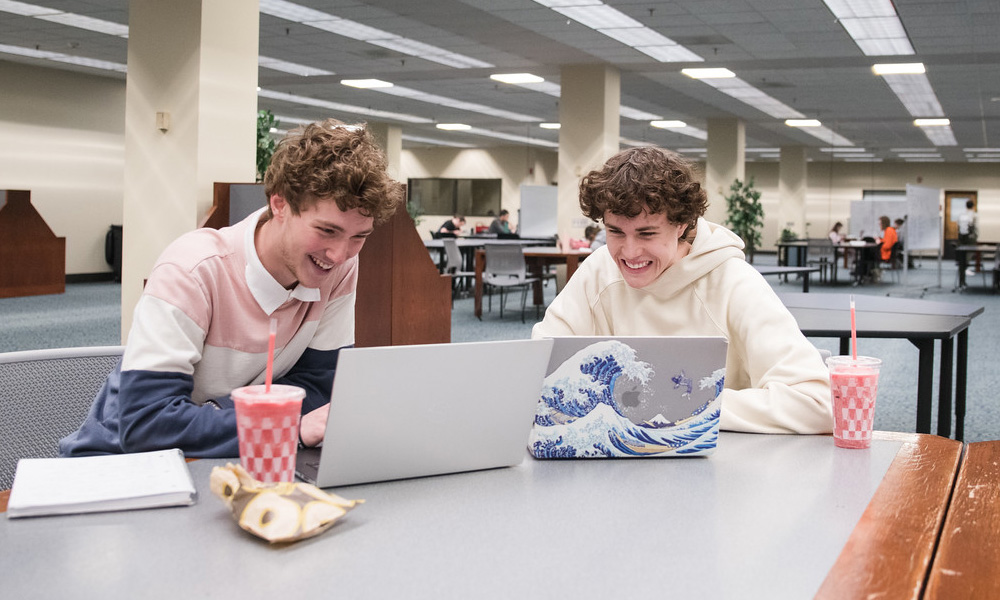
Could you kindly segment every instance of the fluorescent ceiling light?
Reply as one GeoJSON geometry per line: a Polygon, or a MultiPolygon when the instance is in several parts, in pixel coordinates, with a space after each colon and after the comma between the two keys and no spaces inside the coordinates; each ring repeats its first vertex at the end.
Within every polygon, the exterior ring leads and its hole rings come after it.
{"type": "Polygon", "coordinates": [[[681,70],[681,73],[695,79],[707,79],[728,78],[732,78],[736,76],[735,73],[726,68],[686,68],[681,70]]]}
{"type": "Polygon", "coordinates": [[[619,116],[639,121],[644,121],[657,120],[661,118],[660,116],[645,111],[625,106],[619,106],[619,116]]]}
{"type": "Polygon", "coordinates": [[[376,79],[344,79],[339,82],[343,85],[362,89],[394,87],[392,83],[376,79]]]}
{"type": "Polygon", "coordinates": [[[995,158],[968,158],[966,162],[975,163],[1000,163],[1000,156],[995,158]]]}
{"type": "Polygon", "coordinates": [[[413,40],[382,30],[324,12],[283,0],[259,0],[260,13],[284,19],[353,39],[362,41],[422,59],[457,68],[492,67],[490,63],[445,50],[441,48],[413,40]]]}
{"type": "Polygon", "coordinates": [[[50,14],[38,15],[37,18],[66,25],[100,33],[127,38],[129,29],[127,25],[117,23],[71,13],[58,13],[56,14],[50,14]]]}
{"type": "Polygon", "coordinates": [[[407,98],[414,100],[487,115],[522,122],[538,122],[543,120],[537,117],[495,108],[481,104],[463,101],[418,90],[401,86],[382,88],[373,88],[374,91],[407,98]]]}
{"type": "Polygon", "coordinates": [[[688,126],[685,122],[678,120],[655,120],[650,122],[650,125],[657,128],[661,128],[665,129],[672,128],[682,128],[688,126]]]}
{"type": "Polygon", "coordinates": [[[439,139],[420,136],[409,135],[404,133],[401,137],[403,141],[407,141],[435,145],[462,148],[475,148],[476,146],[472,144],[454,141],[441,140],[439,139]]]}
{"type": "Polygon", "coordinates": [[[661,62],[700,62],[704,60],[703,58],[684,47],[679,45],[656,45],[654,46],[635,46],[635,49],[661,62]]]}
{"type": "Polygon", "coordinates": [[[643,28],[643,24],[612,7],[604,4],[582,6],[555,6],[549,7],[593,30],[621,28],[643,28]]]}
{"type": "Polygon", "coordinates": [[[898,158],[941,158],[940,153],[935,152],[933,153],[902,153],[898,154],[898,158]]]}
{"type": "Polygon", "coordinates": [[[439,129],[451,131],[463,131],[470,130],[471,126],[466,124],[458,123],[439,123],[435,125],[439,129]]]}
{"type": "Polygon", "coordinates": [[[548,140],[526,136],[511,134],[485,129],[473,127],[465,133],[510,141],[549,148],[558,148],[560,144],[548,140]]]}
{"type": "Polygon", "coordinates": [[[835,158],[870,158],[874,157],[874,153],[835,153],[831,155],[835,158]]]}
{"type": "Polygon", "coordinates": [[[865,163],[878,162],[883,162],[883,158],[871,157],[863,157],[851,156],[843,159],[845,163],[846,162],[861,162],[865,163]]]}
{"type": "Polygon", "coordinates": [[[915,53],[903,26],[899,19],[891,0],[823,0],[827,6],[865,55],[911,55],[915,53]]]}
{"type": "Polygon", "coordinates": [[[271,99],[321,108],[329,110],[373,117],[380,119],[413,123],[432,123],[431,119],[416,116],[403,113],[398,113],[373,109],[301,96],[271,90],[259,89],[258,96],[271,99]]]}
{"type": "Polygon", "coordinates": [[[538,3],[544,6],[552,8],[559,6],[573,6],[596,5],[602,4],[601,0],[534,0],[538,3]]]}
{"type": "Polygon", "coordinates": [[[702,147],[700,148],[677,148],[675,151],[679,153],[686,154],[706,153],[708,148],[702,147]]]}
{"type": "Polygon", "coordinates": [[[887,63],[880,63],[872,65],[872,70],[875,75],[898,74],[922,74],[926,72],[925,67],[923,63],[899,63],[895,64],[887,63]]]}
{"type": "Polygon", "coordinates": [[[957,141],[950,126],[934,126],[932,127],[922,127],[921,130],[931,143],[938,147],[943,146],[958,146],[957,141]]]}
{"type": "Polygon", "coordinates": [[[792,127],[817,127],[821,126],[821,121],[814,119],[785,119],[785,125],[792,127]]]}
{"type": "Polygon", "coordinates": [[[818,150],[824,152],[832,152],[841,153],[854,152],[861,153],[866,151],[866,149],[861,147],[823,147],[818,150]]]}
{"type": "Polygon", "coordinates": [[[769,153],[780,152],[780,148],[762,148],[748,147],[743,151],[751,153],[769,153]]]}
{"type": "Polygon", "coordinates": [[[68,64],[72,64],[105,70],[126,73],[128,67],[124,64],[69,55],[57,52],[38,50],[30,48],[0,44],[0,54],[8,54],[33,58],[51,60],[68,64]]]}
{"type": "Polygon", "coordinates": [[[511,73],[507,74],[494,74],[490,75],[490,79],[510,84],[539,83],[546,81],[542,78],[530,73],[511,73]]]}
{"type": "Polygon", "coordinates": [[[945,126],[950,125],[950,120],[946,118],[919,118],[914,120],[914,125],[920,127],[930,127],[945,126]]]}
{"type": "Polygon", "coordinates": [[[334,75],[333,72],[308,66],[281,60],[272,57],[258,56],[258,66],[283,72],[304,76],[334,75]]]}
{"type": "Polygon", "coordinates": [[[945,162],[945,159],[941,158],[919,158],[915,159],[904,159],[904,162],[945,162]]]}
{"type": "Polygon", "coordinates": [[[925,74],[918,74],[904,75],[894,74],[892,75],[884,75],[883,79],[912,116],[928,117],[933,116],[943,116],[944,112],[925,74]]]}
{"type": "Polygon", "coordinates": [[[963,152],[1000,152],[1000,148],[963,148],[963,152]]]}
{"type": "Polygon", "coordinates": [[[731,78],[717,78],[703,79],[702,82],[709,85],[743,103],[769,115],[777,119],[796,118],[804,118],[803,114],[759,90],[737,77],[731,78]]]}
{"type": "Polygon", "coordinates": [[[638,27],[623,27],[619,28],[605,27],[600,27],[597,31],[622,43],[631,47],[650,46],[677,46],[678,44],[672,40],[655,31],[644,26],[638,27]]]}
{"type": "Polygon", "coordinates": [[[552,122],[544,122],[539,124],[539,128],[540,127],[544,129],[557,130],[561,128],[561,124],[552,122]]]}
{"type": "Polygon", "coordinates": [[[9,0],[0,0],[0,11],[26,16],[37,16],[49,14],[55,14],[61,12],[56,10],[40,6],[9,0]]]}

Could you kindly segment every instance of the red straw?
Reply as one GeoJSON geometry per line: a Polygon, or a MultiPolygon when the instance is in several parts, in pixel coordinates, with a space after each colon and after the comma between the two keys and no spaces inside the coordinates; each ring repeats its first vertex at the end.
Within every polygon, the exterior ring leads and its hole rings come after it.
{"type": "Polygon", "coordinates": [[[852,356],[854,360],[857,360],[857,344],[856,321],[855,301],[853,293],[850,297],[851,329],[852,349],[852,356]]]}
{"type": "Polygon", "coordinates": [[[271,388],[273,373],[273,365],[275,344],[277,328],[277,319],[271,318],[269,327],[268,350],[266,370],[265,390],[269,393],[271,388]]]}

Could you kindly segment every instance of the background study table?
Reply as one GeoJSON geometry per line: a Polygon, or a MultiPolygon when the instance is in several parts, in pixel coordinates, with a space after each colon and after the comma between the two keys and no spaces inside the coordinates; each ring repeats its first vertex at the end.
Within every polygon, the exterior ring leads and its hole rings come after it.
{"type": "MultiPolygon", "coordinates": [[[[544,296],[540,277],[542,269],[547,265],[564,263],[566,267],[566,281],[570,279],[577,269],[579,261],[589,255],[590,251],[571,250],[567,251],[557,247],[528,247],[523,249],[527,270],[540,279],[533,284],[533,304],[539,306],[544,304],[544,296]]],[[[479,247],[475,254],[475,264],[474,313],[477,318],[482,318],[483,277],[486,264],[485,249],[479,247]]]]}
{"type": "Polygon", "coordinates": [[[241,531],[221,503],[208,489],[209,472],[220,460],[200,460],[189,464],[200,495],[196,506],[0,521],[0,583],[5,597],[140,598],[221,598],[281,596],[365,598],[557,598],[672,597],[781,599],[887,597],[917,597],[898,593],[920,589],[927,574],[957,467],[961,444],[941,437],[885,433],[866,451],[837,449],[829,436],[759,435],[722,432],[718,452],[711,457],[675,459],[526,461],[513,468],[339,488],[340,495],[367,500],[325,534],[293,545],[273,547],[241,531]]]}
{"type": "MultiPolygon", "coordinates": [[[[934,339],[941,340],[941,357],[939,371],[938,435],[948,437],[951,432],[951,397],[953,381],[955,396],[955,434],[957,440],[963,440],[966,403],[968,329],[973,319],[984,311],[984,306],[978,305],[902,298],[858,295],[856,299],[857,333],[859,337],[907,339],[919,349],[919,356],[916,428],[918,433],[930,433],[932,404],[934,349],[934,339]],[[952,345],[957,335],[957,359],[952,345]]],[[[807,336],[840,338],[840,354],[850,354],[850,294],[808,294],[786,293],[778,296],[796,319],[801,331],[807,336]]]]}

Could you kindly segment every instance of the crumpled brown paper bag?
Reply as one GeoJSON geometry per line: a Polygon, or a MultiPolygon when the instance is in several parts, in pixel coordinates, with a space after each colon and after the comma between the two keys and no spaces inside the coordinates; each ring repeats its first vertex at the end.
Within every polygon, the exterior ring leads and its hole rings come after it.
{"type": "Polygon", "coordinates": [[[210,488],[229,508],[241,528],[272,543],[296,541],[317,535],[328,529],[343,515],[364,500],[348,500],[306,483],[286,483],[264,484],[251,477],[241,465],[228,463],[223,467],[214,467],[210,477],[210,488]]]}

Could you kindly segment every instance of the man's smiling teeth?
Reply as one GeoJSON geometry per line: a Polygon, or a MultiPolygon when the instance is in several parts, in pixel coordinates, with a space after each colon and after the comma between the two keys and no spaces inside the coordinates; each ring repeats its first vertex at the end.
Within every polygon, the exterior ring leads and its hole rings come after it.
{"type": "Polygon", "coordinates": [[[624,264],[631,269],[640,269],[649,265],[652,261],[644,261],[635,263],[624,260],[624,264]]]}
{"type": "Polygon", "coordinates": [[[318,259],[314,256],[310,256],[313,262],[319,267],[324,270],[329,270],[335,265],[326,263],[318,259]]]}

